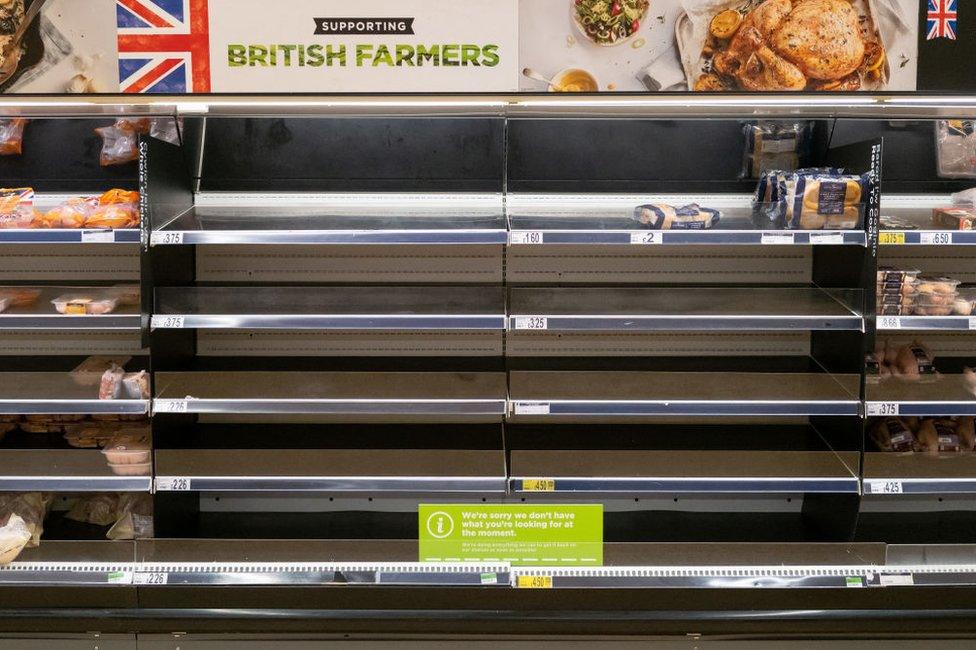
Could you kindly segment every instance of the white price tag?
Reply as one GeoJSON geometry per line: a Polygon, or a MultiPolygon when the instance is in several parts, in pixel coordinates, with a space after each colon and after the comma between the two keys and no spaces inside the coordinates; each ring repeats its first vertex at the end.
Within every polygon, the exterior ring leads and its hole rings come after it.
{"type": "Polygon", "coordinates": [[[532,245],[533,244],[544,244],[544,239],[543,232],[539,231],[512,231],[510,240],[512,244],[532,245]]]}
{"type": "Polygon", "coordinates": [[[515,318],[515,330],[546,330],[548,327],[548,321],[547,317],[541,316],[519,316],[515,318]]]}
{"type": "Polygon", "coordinates": [[[168,583],[168,573],[164,572],[141,572],[134,574],[133,583],[139,585],[164,585],[168,583]]]}
{"type": "Polygon", "coordinates": [[[154,403],[154,411],[157,413],[186,413],[188,410],[188,405],[187,400],[157,399],[154,403]]]}
{"type": "Polygon", "coordinates": [[[185,322],[185,316],[166,316],[156,315],[152,317],[152,329],[183,329],[185,322]]]}
{"type": "Polygon", "coordinates": [[[953,237],[951,232],[922,232],[920,235],[920,243],[924,245],[952,245],[953,241],[953,237]]]}
{"type": "Polygon", "coordinates": [[[810,245],[836,245],[844,243],[844,235],[841,233],[811,233],[809,236],[810,245]]]}
{"type": "Polygon", "coordinates": [[[108,230],[95,230],[91,231],[82,231],[81,236],[81,241],[84,243],[114,243],[115,239],[115,235],[114,231],[108,230]]]}
{"type": "Polygon", "coordinates": [[[514,402],[514,415],[548,415],[550,412],[550,404],[547,402],[514,402]]]}
{"type": "Polygon", "coordinates": [[[794,235],[791,233],[779,233],[775,234],[761,234],[761,245],[790,245],[794,244],[794,235]]]}
{"type": "Polygon", "coordinates": [[[895,416],[899,415],[899,403],[868,402],[866,405],[866,412],[868,416],[895,416]]]}
{"type": "Polygon", "coordinates": [[[663,244],[663,237],[662,233],[651,231],[644,231],[640,232],[630,232],[630,243],[636,245],[648,245],[663,244]]]}
{"type": "Polygon", "coordinates": [[[903,494],[903,485],[901,481],[892,481],[872,480],[866,482],[867,489],[867,493],[872,494],[903,494]]]}
{"type": "Polygon", "coordinates": [[[880,316],[878,319],[878,329],[883,330],[897,330],[902,328],[901,319],[899,316],[880,316]]]}
{"type": "Polygon", "coordinates": [[[151,243],[155,245],[179,245],[183,244],[184,238],[184,233],[181,231],[166,232],[158,231],[151,234],[151,243]]]}
{"type": "Polygon", "coordinates": [[[184,477],[157,477],[155,480],[156,491],[189,491],[191,488],[191,479],[184,477]]]}
{"type": "Polygon", "coordinates": [[[910,574],[880,574],[879,578],[880,580],[880,585],[884,587],[891,586],[910,586],[914,585],[913,576],[910,574]]]}
{"type": "Polygon", "coordinates": [[[968,323],[970,331],[971,330],[976,330],[976,317],[970,317],[968,323]]]}

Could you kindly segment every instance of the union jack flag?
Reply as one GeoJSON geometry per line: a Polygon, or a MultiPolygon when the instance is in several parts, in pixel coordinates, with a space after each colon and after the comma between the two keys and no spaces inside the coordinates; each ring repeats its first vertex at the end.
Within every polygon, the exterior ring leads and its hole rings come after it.
{"type": "Polygon", "coordinates": [[[116,0],[120,91],[127,93],[210,93],[209,19],[208,0],[116,0]]]}
{"type": "Polygon", "coordinates": [[[956,0],[928,0],[927,27],[927,40],[938,38],[956,39],[957,17],[956,0]]]}

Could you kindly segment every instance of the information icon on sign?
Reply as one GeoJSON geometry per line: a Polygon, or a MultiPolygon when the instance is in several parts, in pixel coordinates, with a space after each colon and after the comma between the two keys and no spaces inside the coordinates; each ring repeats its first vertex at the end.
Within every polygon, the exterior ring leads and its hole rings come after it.
{"type": "Polygon", "coordinates": [[[442,539],[451,535],[455,526],[452,517],[443,511],[437,511],[429,515],[426,522],[426,527],[429,534],[435,538],[442,539]]]}

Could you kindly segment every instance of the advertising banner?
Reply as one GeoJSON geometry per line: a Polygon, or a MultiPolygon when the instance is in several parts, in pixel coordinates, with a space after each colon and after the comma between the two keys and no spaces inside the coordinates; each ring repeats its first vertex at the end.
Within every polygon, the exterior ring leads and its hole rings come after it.
{"type": "Polygon", "coordinates": [[[434,505],[424,504],[419,507],[419,562],[508,562],[514,565],[570,566],[581,565],[601,566],[603,561],[603,505],[467,504],[434,505]]]}
{"type": "MultiPolygon", "coordinates": [[[[48,0],[20,43],[20,60],[12,77],[0,83],[0,91],[14,93],[338,93],[677,92],[820,92],[829,91],[904,92],[974,92],[976,83],[970,63],[975,57],[976,6],[956,0],[469,0],[366,0],[354,6],[329,0],[284,0],[272,5],[256,0],[48,0]]],[[[0,45],[9,40],[33,0],[0,1],[0,45]]]]}

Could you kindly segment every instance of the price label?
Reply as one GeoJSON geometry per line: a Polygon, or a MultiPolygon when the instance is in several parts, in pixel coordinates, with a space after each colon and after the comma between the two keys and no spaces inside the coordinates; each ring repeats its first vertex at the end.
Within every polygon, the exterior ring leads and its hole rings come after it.
{"type": "Polygon", "coordinates": [[[113,584],[127,584],[131,582],[130,574],[124,571],[116,571],[107,573],[106,578],[107,582],[113,584]]]}
{"type": "Polygon", "coordinates": [[[555,492],[555,479],[523,479],[522,484],[522,490],[528,492],[555,492]]]}
{"type": "Polygon", "coordinates": [[[185,316],[152,316],[152,327],[155,329],[183,329],[185,322],[185,316]]]}
{"type": "Polygon", "coordinates": [[[860,576],[847,576],[845,579],[845,584],[847,588],[864,588],[864,579],[860,576]]]}
{"type": "Polygon", "coordinates": [[[82,231],[81,236],[81,241],[84,243],[114,243],[115,239],[115,235],[113,231],[109,230],[95,230],[91,231],[82,231]]]}
{"type": "Polygon", "coordinates": [[[866,412],[868,416],[895,416],[899,415],[899,403],[868,402],[866,405],[866,412]]]}
{"type": "Polygon", "coordinates": [[[542,231],[512,231],[510,240],[512,244],[527,245],[536,245],[544,243],[544,237],[542,231]]]}
{"type": "Polygon", "coordinates": [[[188,405],[187,400],[157,399],[154,403],[154,411],[157,413],[188,413],[188,405]]]}
{"type": "Polygon", "coordinates": [[[497,573],[481,573],[480,576],[480,581],[482,585],[491,585],[498,584],[498,577],[497,573]]]}
{"type": "Polygon", "coordinates": [[[873,480],[866,482],[867,488],[867,492],[871,494],[903,494],[903,485],[901,481],[887,481],[873,480]]]}
{"type": "Polygon", "coordinates": [[[140,585],[164,585],[168,583],[168,573],[164,572],[143,572],[139,573],[135,573],[133,583],[140,585]]]}
{"type": "Polygon", "coordinates": [[[970,330],[976,330],[976,317],[971,317],[970,319],[969,317],[968,325],[970,330]]]}
{"type": "Polygon", "coordinates": [[[836,245],[844,243],[844,235],[840,233],[811,233],[809,236],[810,245],[836,245]]]}
{"type": "Polygon", "coordinates": [[[151,243],[155,245],[182,245],[184,240],[184,232],[154,232],[151,236],[151,243]]]}
{"type": "Polygon", "coordinates": [[[529,576],[521,575],[517,577],[517,587],[520,588],[545,589],[549,589],[553,588],[553,580],[552,576],[529,576]]]}
{"type": "Polygon", "coordinates": [[[794,244],[794,235],[790,233],[776,234],[761,234],[761,245],[790,245],[794,244]]]}
{"type": "Polygon", "coordinates": [[[935,245],[939,246],[944,245],[952,245],[953,241],[952,233],[948,232],[922,232],[920,235],[920,243],[924,245],[935,245]]]}
{"type": "Polygon", "coordinates": [[[190,491],[191,487],[191,479],[184,477],[156,477],[155,482],[157,491],[190,491]]]}
{"type": "Polygon", "coordinates": [[[906,238],[904,232],[887,231],[879,232],[879,243],[882,245],[901,245],[905,244],[906,238]]]}
{"type": "Polygon", "coordinates": [[[912,574],[880,574],[879,577],[881,586],[885,587],[890,586],[912,586],[914,583],[912,574]]]}
{"type": "Polygon", "coordinates": [[[547,317],[539,316],[519,316],[515,318],[515,330],[544,330],[548,329],[548,321],[547,317]]]}
{"type": "Polygon", "coordinates": [[[550,404],[547,402],[514,402],[514,413],[517,415],[548,415],[550,412],[550,404]]]}
{"type": "Polygon", "coordinates": [[[881,316],[878,320],[878,329],[885,330],[894,330],[901,329],[902,326],[900,317],[896,316],[881,316]]]}
{"type": "Polygon", "coordinates": [[[630,235],[630,243],[634,245],[654,245],[663,243],[663,237],[661,233],[655,232],[632,232],[630,235]]]}

